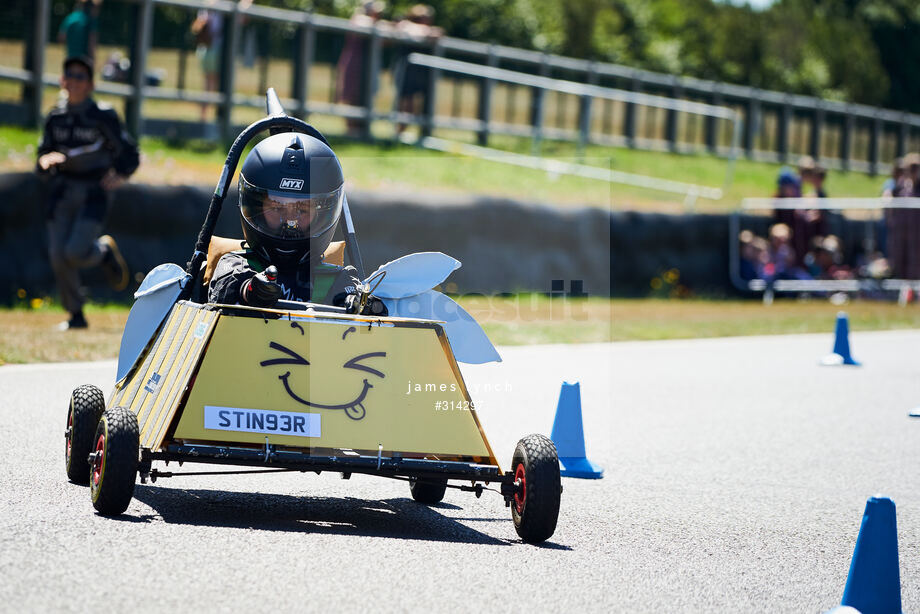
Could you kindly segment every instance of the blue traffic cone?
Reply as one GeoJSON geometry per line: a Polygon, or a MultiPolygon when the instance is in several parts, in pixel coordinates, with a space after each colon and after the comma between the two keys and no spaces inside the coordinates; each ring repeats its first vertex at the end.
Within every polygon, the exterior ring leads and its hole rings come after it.
{"type": "Polygon", "coordinates": [[[860,366],[861,363],[852,358],[850,351],[848,336],[848,318],[846,313],[842,311],[837,314],[835,333],[835,339],[832,353],[822,359],[821,364],[826,366],[841,365],[845,365],[860,366]]]}
{"type": "Polygon", "coordinates": [[[868,499],[854,551],[841,604],[855,608],[863,614],[878,614],[901,613],[900,583],[895,504],[889,497],[876,496],[868,499]]]}
{"type": "Polygon", "coordinates": [[[561,465],[561,476],[594,479],[602,478],[603,469],[586,458],[579,383],[570,384],[563,382],[558,402],[551,435],[551,439],[555,444],[561,465]]]}

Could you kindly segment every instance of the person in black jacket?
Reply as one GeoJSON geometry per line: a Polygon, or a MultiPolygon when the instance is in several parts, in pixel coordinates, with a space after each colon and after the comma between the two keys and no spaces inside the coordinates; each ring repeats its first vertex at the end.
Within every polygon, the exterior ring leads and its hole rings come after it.
{"type": "Polygon", "coordinates": [[[107,235],[100,236],[108,206],[108,193],[123,183],[136,169],[139,163],[139,154],[135,143],[123,130],[116,112],[107,105],[96,103],[91,96],[93,88],[93,66],[90,59],[82,57],[70,57],[64,61],[61,86],[67,93],[67,100],[60,103],[48,114],[38,151],[37,172],[47,180],[47,223],[50,258],[62,303],[70,317],[58,327],[62,330],[88,327],[82,309],[86,299],[80,284],[79,269],[100,265],[113,289],[124,290],[128,281],[128,269],[113,238],[107,235]]]}

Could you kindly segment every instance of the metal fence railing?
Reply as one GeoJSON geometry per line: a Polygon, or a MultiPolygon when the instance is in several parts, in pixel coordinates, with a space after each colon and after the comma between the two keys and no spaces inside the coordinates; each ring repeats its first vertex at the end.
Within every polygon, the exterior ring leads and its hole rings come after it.
{"type": "MultiPolygon", "coordinates": [[[[259,107],[262,94],[240,92],[233,65],[240,46],[243,19],[286,30],[289,88],[270,84],[289,93],[283,104],[300,115],[325,114],[358,120],[369,137],[373,120],[393,120],[390,109],[380,109],[379,93],[387,75],[384,59],[396,48],[410,47],[436,57],[605,88],[731,108],[742,117],[744,129],[739,136],[739,149],[753,159],[783,161],[808,153],[830,167],[881,173],[895,157],[920,147],[920,115],[689,78],[446,37],[431,41],[414,40],[393,29],[355,25],[348,20],[254,4],[244,9],[231,0],[109,0],[102,5],[103,12],[116,5],[132,7],[124,46],[133,66],[128,84],[98,82],[98,91],[124,98],[127,122],[133,131],[158,132],[165,124],[152,118],[145,127],[144,100],[186,101],[217,104],[220,134],[230,134],[234,107],[259,107]],[[204,7],[225,15],[220,91],[189,90],[184,74],[187,64],[180,52],[180,77],[175,87],[151,86],[143,81],[152,42],[153,20],[165,10],[193,12],[204,7]],[[363,103],[342,105],[333,100],[322,100],[313,93],[311,68],[329,62],[326,41],[350,35],[364,39],[363,103]]],[[[545,137],[679,151],[706,151],[727,157],[732,143],[714,117],[692,117],[681,108],[649,107],[643,112],[627,100],[606,99],[505,83],[506,103],[531,109],[540,105],[540,98],[519,97],[519,90],[541,92],[543,104],[552,102],[557,112],[538,128],[545,137]],[[585,116],[591,117],[584,137],[585,116]]],[[[26,4],[30,24],[22,28],[23,60],[19,67],[10,63],[17,53],[0,61],[0,81],[23,83],[21,100],[4,106],[4,118],[37,124],[43,112],[42,89],[57,84],[57,67],[46,63],[52,0],[36,0],[26,4]]],[[[500,123],[494,120],[495,80],[485,75],[444,82],[456,91],[474,89],[475,104],[471,119],[478,120],[478,145],[485,145],[500,123]]],[[[16,19],[25,22],[26,17],[17,13],[16,19]]]]}
{"type": "MultiPolygon", "coordinates": [[[[429,69],[428,102],[422,124],[421,145],[438,150],[462,153],[514,165],[684,195],[689,206],[699,197],[716,200],[723,198],[723,189],[664,178],[547,159],[537,156],[543,137],[576,141],[577,156],[582,159],[587,143],[622,144],[621,140],[591,133],[592,111],[594,104],[606,101],[624,102],[635,112],[636,108],[662,109],[729,123],[731,130],[730,145],[724,149],[729,161],[723,185],[730,186],[741,130],[741,116],[732,109],[684,100],[644,94],[539,76],[428,55],[414,53],[408,56],[408,63],[429,69]],[[504,83],[531,89],[532,112],[527,124],[505,122],[496,124],[492,119],[491,109],[487,108],[480,118],[460,119],[435,114],[438,85],[445,73],[482,78],[494,83],[504,83]],[[435,128],[462,129],[476,132],[480,142],[486,143],[491,132],[530,137],[533,143],[531,156],[507,152],[428,136],[435,128]],[[577,129],[564,130],[545,128],[545,96],[552,92],[578,96],[580,107],[577,129]]],[[[396,116],[397,121],[413,121],[412,117],[396,116]]]]}

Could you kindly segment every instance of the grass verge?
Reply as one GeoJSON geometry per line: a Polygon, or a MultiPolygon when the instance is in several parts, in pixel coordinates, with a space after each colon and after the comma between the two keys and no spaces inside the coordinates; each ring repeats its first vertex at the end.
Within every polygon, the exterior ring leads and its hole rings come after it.
{"type": "MultiPolygon", "coordinates": [[[[505,164],[422,149],[388,141],[372,144],[330,139],[342,162],[349,188],[395,192],[420,192],[428,194],[478,194],[544,203],[562,207],[580,206],[679,213],[686,209],[681,195],[522,168],[505,164]]],[[[711,187],[722,187],[726,177],[727,161],[708,154],[686,155],[608,147],[591,146],[587,148],[583,162],[592,166],[711,187]]],[[[213,186],[218,179],[227,151],[221,146],[203,142],[177,143],[146,137],[141,141],[142,163],[132,180],[138,183],[213,186]]],[[[780,165],[740,159],[736,164],[732,183],[725,188],[723,198],[717,201],[697,200],[696,211],[721,212],[735,209],[743,197],[772,195],[780,165]]],[[[5,171],[31,171],[34,167],[38,131],[3,125],[0,129],[0,164],[5,171]]],[[[879,195],[883,179],[855,172],[834,172],[830,173],[826,186],[830,196],[871,197],[879,195]]],[[[547,141],[542,148],[544,156],[560,160],[577,161],[573,144],[547,141]]],[[[530,140],[495,136],[492,146],[516,153],[530,153],[530,140]]],[[[471,135],[454,135],[468,140],[471,135]]]]}

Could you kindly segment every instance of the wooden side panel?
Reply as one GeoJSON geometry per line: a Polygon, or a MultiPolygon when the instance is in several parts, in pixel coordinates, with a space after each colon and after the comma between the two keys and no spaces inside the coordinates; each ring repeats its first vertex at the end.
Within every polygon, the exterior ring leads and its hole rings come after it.
{"type": "Polygon", "coordinates": [[[161,445],[163,437],[175,413],[182,395],[209,339],[219,316],[216,312],[206,310],[192,304],[181,302],[174,306],[156,339],[133,373],[112,396],[108,405],[129,408],[137,414],[140,431],[140,444],[142,448],[157,449],[161,445]]]}

